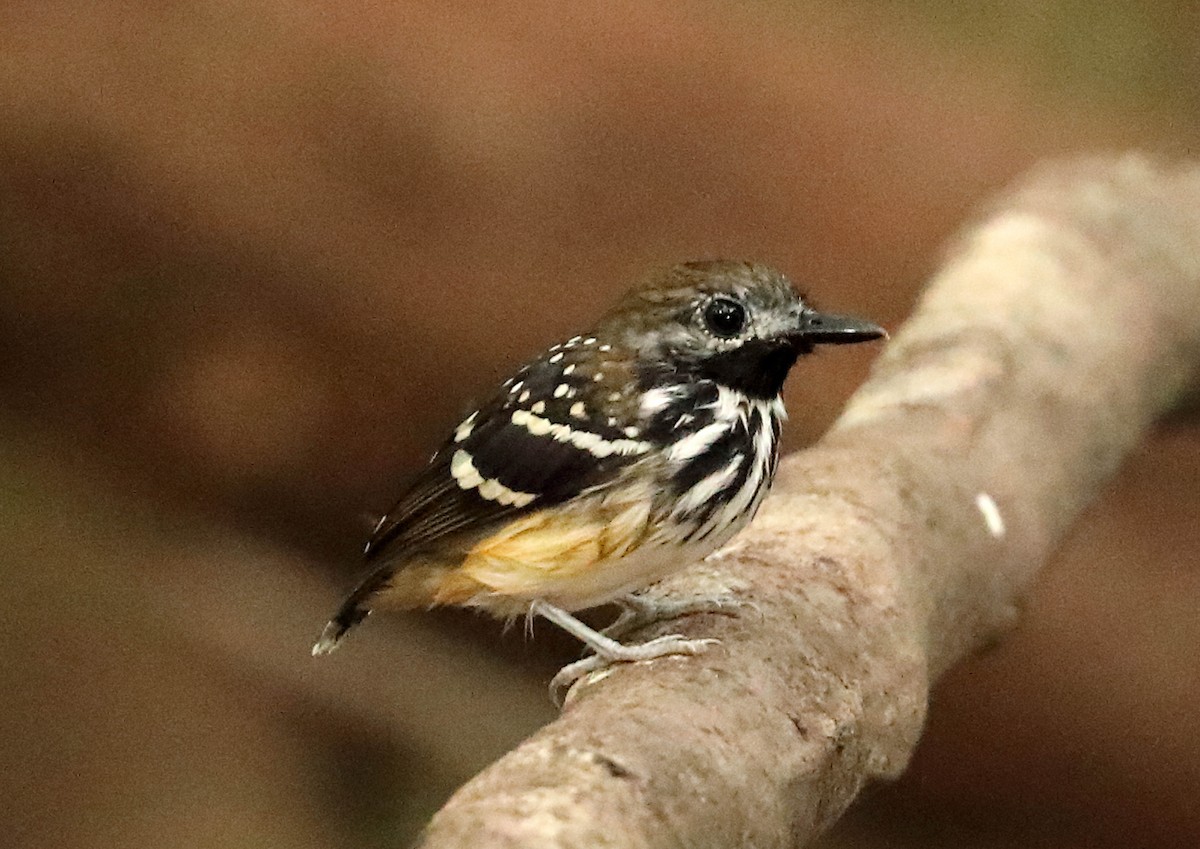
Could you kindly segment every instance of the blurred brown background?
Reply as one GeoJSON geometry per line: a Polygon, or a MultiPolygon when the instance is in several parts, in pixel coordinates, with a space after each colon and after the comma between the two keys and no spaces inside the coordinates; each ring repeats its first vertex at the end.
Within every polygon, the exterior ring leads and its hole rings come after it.
{"type": "MultiPolygon", "coordinates": [[[[0,7],[0,549],[4,651],[0,655],[0,831],[14,847],[404,846],[453,787],[554,715],[543,690],[551,670],[579,647],[540,627],[536,643],[462,614],[378,618],[328,662],[309,658],[310,641],[355,575],[368,514],[385,506],[458,414],[524,357],[584,324],[645,267],[685,258],[739,256],[778,264],[826,305],[898,325],[937,259],[940,244],[989,192],[1043,155],[1128,145],[1186,155],[1200,118],[1200,10],[1184,0],[948,2],[433,3],[272,0],[94,4],[11,0],[0,7]]],[[[1180,846],[1200,844],[1200,684],[1199,439],[1178,424],[1146,444],[1086,520],[1036,591],[1021,629],[1000,648],[957,669],[935,695],[929,733],[907,778],[872,792],[828,840],[830,846],[1180,846]]],[[[867,370],[871,352],[847,349],[799,368],[789,388],[792,446],[816,437],[867,370]]]]}

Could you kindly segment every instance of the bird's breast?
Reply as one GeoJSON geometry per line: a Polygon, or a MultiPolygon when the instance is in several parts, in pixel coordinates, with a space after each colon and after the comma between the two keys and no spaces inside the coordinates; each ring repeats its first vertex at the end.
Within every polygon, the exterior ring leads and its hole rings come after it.
{"type": "Polygon", "coordinates": [[[669,486],[675,494],[672,515],[685,543],[698,543],[715,540],[717,545],[723,544],[752,518],[772,482],[777,464],[779,438],[785,412],[780,398],[765,400],[750,397],[725,387],[719,387],[716,397],[711,403],[699,407],[690,418],[685,430],[666,449],[669,486]]]}

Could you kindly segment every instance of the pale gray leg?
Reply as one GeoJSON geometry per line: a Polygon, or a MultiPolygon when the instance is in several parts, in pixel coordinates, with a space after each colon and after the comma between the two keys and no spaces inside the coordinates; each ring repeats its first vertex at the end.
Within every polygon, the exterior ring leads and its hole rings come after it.
{"type": "Polygon", "coordinates": [[[638,593],[630,593],[614,602],[622,608],[618,618],[601,632],[606,636],[615,638],[650,623],[694,614],[711,613],[734,616],[738,610],[748,603],[729,594],[678,599],[638,593]]]}
{"type": "Polygon", "coordinates": [[[564,667],[551,682],[552,697],[562,688],[583,675],[612,663],[646,661],[669,655],[695,655],[719,641],[712,639],[690,639],[678,634],[662,636],[640,644],[626,645],[591,628],[567,611],[542,600],[535,600],[530,607],[531,613],[542,616],[582,641],[594,651],[595,655],[564,667]]]}
{"type": "Polygon", "coordinates": [[[545,618],[579,639],[595,652],[597,656],[609,662],[634,662],[648,660],[671,654],[693,654],[716,641],[711,639],[692,640],[677,634],[662,636],[640,644],[626,645],[593,629],[565,610],[542,600],[536,600],[531,605],[532,612],[545,618]]]}

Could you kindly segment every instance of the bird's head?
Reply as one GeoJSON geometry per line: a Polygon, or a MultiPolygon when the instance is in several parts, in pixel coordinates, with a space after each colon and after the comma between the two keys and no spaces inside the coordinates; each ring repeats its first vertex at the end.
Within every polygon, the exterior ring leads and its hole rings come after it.
{"type": "Polygon", "coordinates": [[[613,339],[632,354],[645,369],[711,380],[752,397],[769,398],[778,395],[794,361],[820,344],[850,344],[884,337],[887,333],[876,324],[860,319],[818,312],[809,306],[782,274],[762,265],[733,261],[702,261],[679,264],[657,272],[630,291],[600,323],[596,334],[613,339]]]}

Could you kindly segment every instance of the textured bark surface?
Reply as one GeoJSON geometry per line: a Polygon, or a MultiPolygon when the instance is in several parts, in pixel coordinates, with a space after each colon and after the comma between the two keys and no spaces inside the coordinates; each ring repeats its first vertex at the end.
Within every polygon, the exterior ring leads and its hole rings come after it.
{"type": "Polygon", "coordinates": [[[1200,170],[1126,157],[1051,164],[1034,172],[961,237],[908,323],[895,336],[835,427],[817,446],[787,459],[764,511],[731,551],[663,584],[664,593],[734,592],[750,603],[736,616],[698,616],[658,625],[641,636],[672,631],[720,638],[721,646],[698,658],[670,658],[601,672],[576,686],[562,716],[461,789],[431,822],[424,847],[796,847],[828,827],[870,779],[895,777],[903,770],[921,731],[930,684],[955,661],[1002,635],[1016,618],[1022,594],[1071,523],[1149,426],[1187,386],[1200,357],[1200,170]]]}

